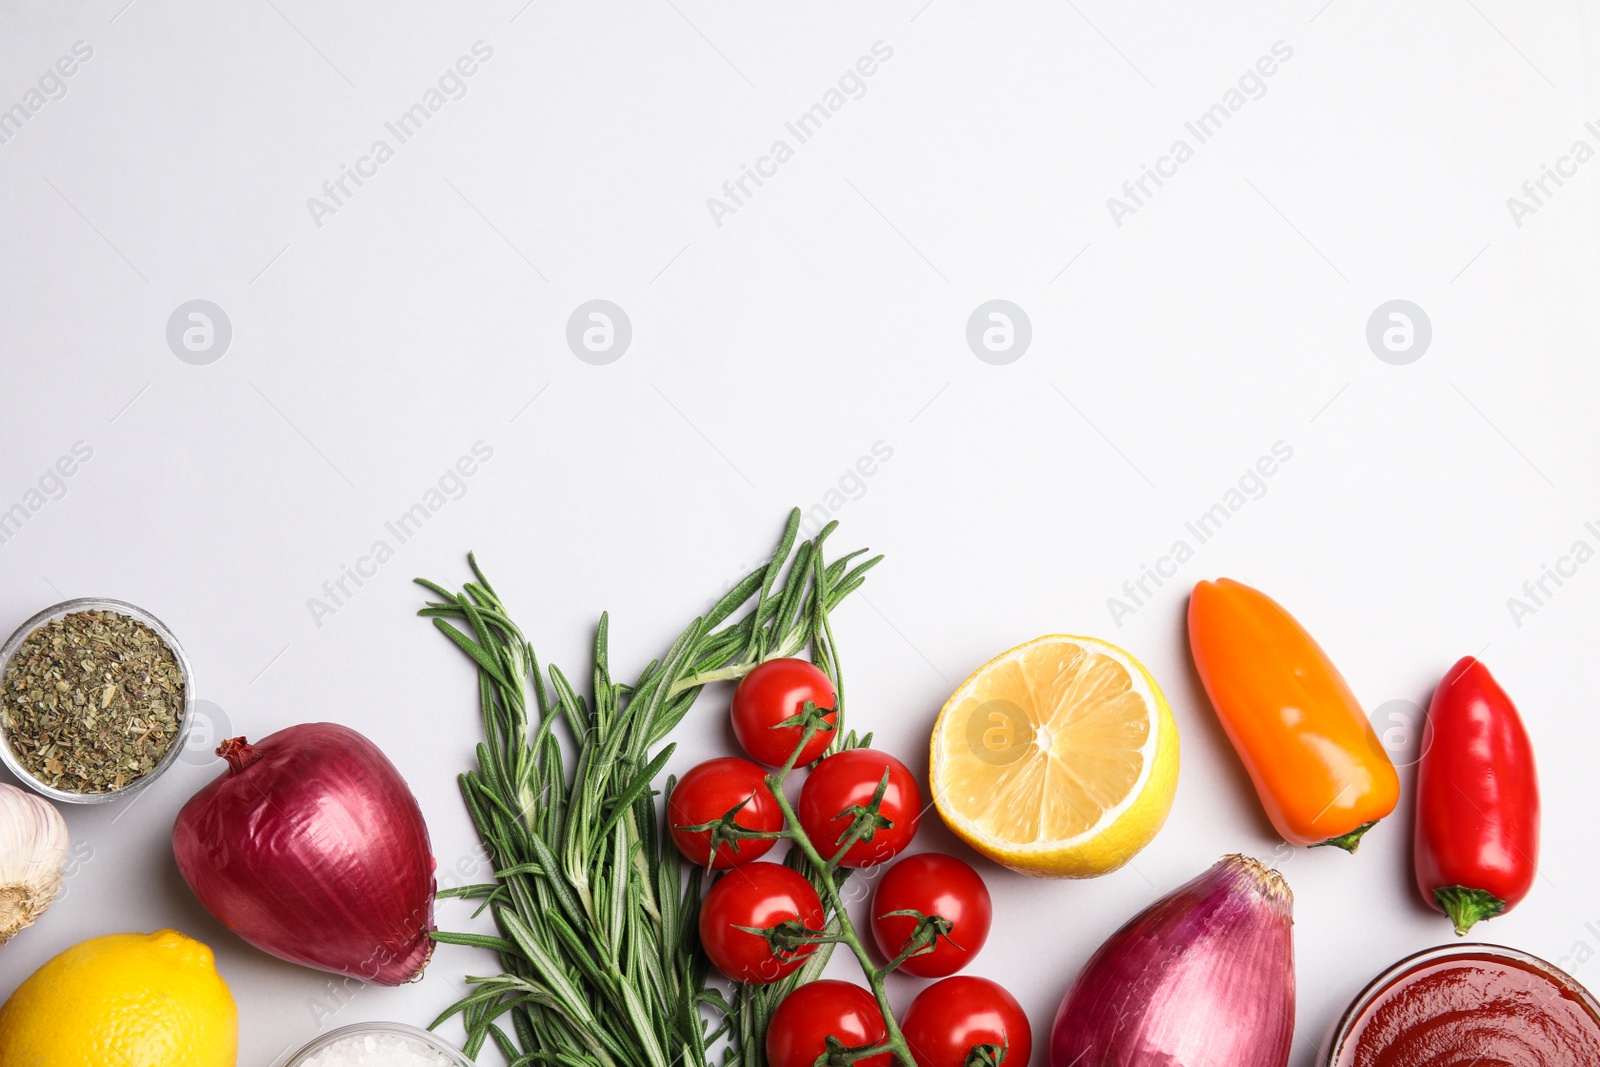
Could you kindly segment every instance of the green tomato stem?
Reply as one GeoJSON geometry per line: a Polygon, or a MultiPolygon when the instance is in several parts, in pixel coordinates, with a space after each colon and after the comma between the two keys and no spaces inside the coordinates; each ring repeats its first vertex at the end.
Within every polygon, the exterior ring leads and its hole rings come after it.
{"type": "MultiPolygon", "coordinates": [[[[767,786],[779,806],[794,843],[817,870],[823,872],[822,883],[830,905],[839,922],[838,940],[848,946],[856,957],[881,1012],[887,1036],[878,1051],[891,1051],[901,1067],[915,1067],[909,1048],[894,1016],[886,994],[885,977],[889,970],[875,965],[853,924],[833,876],[835,864],[823,858],[801,826],[797,814],[784,793],[783,786],[800,752],[816,731],[815,724],[808,724],[786,766],[767,779],[767,786]]],[[[837,855],[842,855],[846,848],[841,848],[837,855]]]]}
{"type": "Polygon", "coordinates": [[[911,937],[907,939],[899,953],[885,964],[882,969],[885,974],[898,970],[909,958],[933,951],[940,937],[948,937],[948,933],[953,928],[949,922],[938,915],[924,916],[919,912],[889,912],[888,915],[903,915],[910,914],[918,916],[918,924],[911,937]]]}

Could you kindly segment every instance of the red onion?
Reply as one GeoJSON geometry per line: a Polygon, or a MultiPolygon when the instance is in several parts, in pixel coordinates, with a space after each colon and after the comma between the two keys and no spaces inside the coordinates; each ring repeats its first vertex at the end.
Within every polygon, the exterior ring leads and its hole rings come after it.
{"type": "Polygon", "coordinates": [[[217,752],[229,762],[228,772],[195,795],[180,812],[172,835],[180,873],[205,908],[236,934],[262,951],[295,963],[384,985],[398,985],[419,977],[430,958],[435,864],[419,805],[393,764],[367,738],[341,725],[316,723],[289,727],[251,746],[242,737],[225,741],[217,752]]]}
{"type": "Polygon", "coordinates": [[[1235,854],[1133,918],[1098,950],[1066,994],[1054,1022],[1051,1044],[1051,1067],[1176,1067],[1284,1067],[1290,1054],[1295,1006],[1292,934],[1292,893],[1282,876],[1251,859],[1235,854]]]}

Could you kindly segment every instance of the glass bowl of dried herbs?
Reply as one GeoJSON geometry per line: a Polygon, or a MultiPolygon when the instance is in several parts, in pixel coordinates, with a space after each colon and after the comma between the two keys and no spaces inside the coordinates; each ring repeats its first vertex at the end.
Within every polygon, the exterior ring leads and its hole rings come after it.
{"type": "Polygon", "coordinates": [[[28,619],[0,648],[0,763],[30,788],[54,800],[69,803],[103,803],[133,795],[147,787],[176,761],[182,750],[193,715],[193,670],[177,639],[159,619],[135,605],[111,599],[82,598],[55,605],[28,619]]]}

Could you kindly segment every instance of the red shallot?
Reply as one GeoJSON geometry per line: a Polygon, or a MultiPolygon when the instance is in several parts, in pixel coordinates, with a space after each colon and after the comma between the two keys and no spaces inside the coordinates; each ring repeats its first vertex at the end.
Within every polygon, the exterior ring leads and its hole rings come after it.
{"type": "Polygon", "coordinates": [[[1051,1067],[1083,1067],[1110,1064],[1126,1067],[1285,1067],[1291,1049],[1295,1003],[1292,937],[1292,894],[1282,876],[1254,860],[1235,854],[1133,918],[1096,952],[1064,997],[1054,1023],[1051,1044],[1051,1067]]]}
{"type": "Polygon", "coordinates": [[[313,722],[284,729],[251,746],[243,737],[225,741],[217,752],[228,761],[228,772],[195,795],[180,812],[173,833],[174,853],[183,878],[207,910],[241,938],[265,952],[291,962],[384,985],[398,985],[419,977],[431,954],[435,863],[419,805],[398,771],[369,739],[341,725],[313,722]]]}

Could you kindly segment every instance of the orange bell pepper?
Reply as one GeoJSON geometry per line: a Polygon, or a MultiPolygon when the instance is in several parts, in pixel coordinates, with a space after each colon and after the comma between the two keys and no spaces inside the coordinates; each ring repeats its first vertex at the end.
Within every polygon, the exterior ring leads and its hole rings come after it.
{"type": "Polygon", "coordinates": [[[1199,676],[1225,730],[1247,770],[1271,822],[1287,842],[1302,846],[1329,844],[1354,852],[1363,833],[1396,808],[1400,778],[1349,686],[1316,642],[1282,606],[1252,587],[1226,578],[1196,584],[1187,611],[1191,650],[1199,676]]]}

